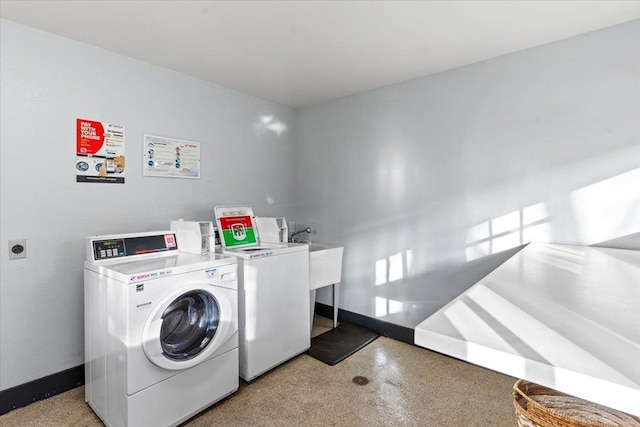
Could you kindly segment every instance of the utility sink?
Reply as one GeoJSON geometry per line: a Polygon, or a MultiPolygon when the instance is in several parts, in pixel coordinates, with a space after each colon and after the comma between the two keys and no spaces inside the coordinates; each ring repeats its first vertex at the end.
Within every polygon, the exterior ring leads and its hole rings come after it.
{"type": "Polygon", "coordinates": [[[310,290],[314,290],[326,286],[336,284],[341,282],[342,263],[343,247],[338,246],[334,246],[316,243],[307,243],[309,247],[310,275],[310,290]]]}

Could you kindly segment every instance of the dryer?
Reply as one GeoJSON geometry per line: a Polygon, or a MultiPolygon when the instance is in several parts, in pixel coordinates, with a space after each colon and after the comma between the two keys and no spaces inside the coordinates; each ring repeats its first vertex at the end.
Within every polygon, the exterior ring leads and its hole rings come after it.
{"type": "Polygon", "coordinates": [[[237,266],[235,258],[217,254],[203,255],[180,252],[174,231],[154,232],[87,237],[87,257],[84,272],[85,310],[85,400],[107,426],[175,426],[239,389],[238,364],[237,266]]]}
{"type": "Polygon", "coordinates": [[[215,213],[223,254],[236,257],[238,264],[240,377],[248,382],[299,354],[310,348],[309,272],[308,245],[288,243],[260,243],[259,235],[252,209],[247,206],[217,206],[215,213]]]}

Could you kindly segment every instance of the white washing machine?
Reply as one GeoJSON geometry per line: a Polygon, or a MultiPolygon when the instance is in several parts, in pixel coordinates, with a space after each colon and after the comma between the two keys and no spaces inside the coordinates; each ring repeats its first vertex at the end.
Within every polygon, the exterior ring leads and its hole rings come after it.
{"type": "Polygon", "coordinates": [[[260,375],[301,353],[305,352],[310,346],[309,281],[309,264],[308,245],[302,244],[275,243],[261,244],[252,209],[246,206],[221,206],[214,208],[223,254],[235,256],[238,262],[240,377],[249,382],[260,375]]]}
{"type": "Polygon", "coordinates": [[[107,426],[175,426],[238,389],[238,379],[237,267],[235,258],[214,254],[205,256],[179,251],[174,231],[155,232],[87,237],[87,257],[84,272],[85,310],[85,399],[107,426]]]}

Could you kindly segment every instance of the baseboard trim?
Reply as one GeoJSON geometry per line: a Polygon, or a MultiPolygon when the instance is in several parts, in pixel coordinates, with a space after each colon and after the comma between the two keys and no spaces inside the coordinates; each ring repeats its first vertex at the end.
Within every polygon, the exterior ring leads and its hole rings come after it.
{"type": "Polygon", "coordinates": [[[6,414],[12,410],[29,405],[34,402],[45,399],[83,385],[85,381],[84,374],[84,365],[80,365],[24,384],[22,384],[6,390],[0,391],[0,415],[6,414]]]}
{"type": "MultiPolygon", "coordinates": [[[[377,319],[372,318],[356,313],[341,309],[338,309],[338,321],[347,321],[370,329],[384,336],[413,345],[414,345],[414,329],[393,324],[377,319]]],[[[333,306],[317,302],[315,304],[315,313],[326,318],[333,319],[333,306]]]]}

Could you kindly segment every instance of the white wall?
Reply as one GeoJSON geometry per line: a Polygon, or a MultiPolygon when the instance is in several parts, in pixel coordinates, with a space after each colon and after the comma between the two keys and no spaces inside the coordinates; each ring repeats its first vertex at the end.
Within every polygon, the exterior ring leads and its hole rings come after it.
{"type": "MultiPolygon", "coordinates": [[[[297,111],[297,165],[296,220],[317,230],[315,241],[345,245],[342,309],[412,327],[506,259],[515,251],[500,252],[533,240],[572,244],[595,244],[640,249],[640,42],[640,20],[420,79],[297,111]]],[[[326,292],[319,299],[331,303],[326,292]]]]}
{"type": "Polygon", "coordinates": [[[6,389],[83,363],[83,280],[84,240],[87,235],[167,229],[171,219],[214,219],[213,208],[216,204],[249,203],[258,215],[289,215],[292,209],[293,183],[293,110],[82,44],[1,20],[0,187],[1,240],[0,251],[0,389],[6,389]],[[75,122],[78,117],[126,126],[126,181],[124,185],[75,183],[75,122]],[[186,180],[142,177],[142,136],[144,132],[201,142],[202,176],[201,180],[186,180]],[[8,261],[8,239],[27,238],[27,259],[8,261]],[[289,129],[279,134],[259,126],[261,116],[271,116],[289,129]]]}
{"type": "Polygon", "coordinates": [[[172,218],[213,219],[213,205],[240,202],[252,205],[257,215],[284,215],[317,230],[312,240],[345,245],[342,308],[411,327],[495,267],[517,249],[501,250],[532,240],[640,248],[640,46],[640,21],[634,22],[402,84],[297,111],[84,45],[1,20],[0,49],[0,390],[83,364],[82,264],[85,235],[164,229],[172,218]],[[125,126],[127,166],[125,185],[75,183],[75,118],[99,120],[125,126]],[[202,179],[197,181],[142,177],[142,139],[143,132],[202,142],[202,179]],[[27,237],[28,258],[8,262],[8,239],[27,237]],[[273,116],[289,129],[279,135],[260,126],[260,116],[273,116]]]}

